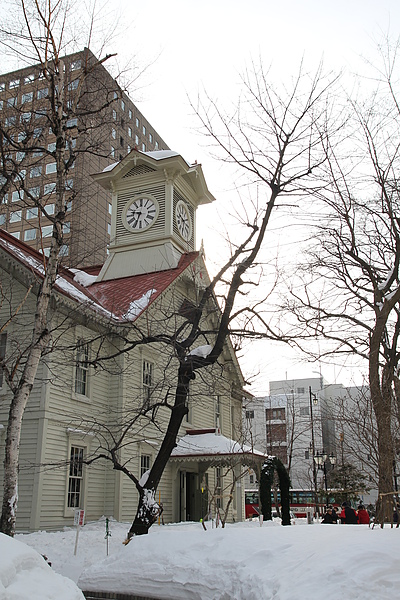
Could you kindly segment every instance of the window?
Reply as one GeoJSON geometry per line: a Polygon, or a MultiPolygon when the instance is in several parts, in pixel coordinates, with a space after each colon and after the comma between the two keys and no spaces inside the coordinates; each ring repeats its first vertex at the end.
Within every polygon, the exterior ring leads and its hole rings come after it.
{"type": "Polygon", "coordinates": [[[38,216],[38,207],[31,207],[33,208],[28,208],[26,211],[26,218],[27,220],[35,218],[38,216]]]}
{"type": "Polygon", "coordinates": [[[4,109],[3,108],[3,100],[0,100],[0,110],[4,109]]]}
{"type": "Polygon", "coordinates": [[[6,127],[14,126],[16,123],[16,116],[9,116],[7,117],[6,117],[4,122],[6,127]]]}
{"type": "Polygon", "coordinates": [[[22,216],[22,212],[21,210],[17,210],[19,211],[12,212],[10,216],[10,223],[13,223],[21,221],[22,216]]]}
{"type": "Polygon", "coordinates": [[[135,124],[138,129],[140,127],[140,123],[138,118],[135,119],[135,124]]]}
{"type": "Polygon", "coordinates": [[[139,136],[137,135],[135,135],[135,144],[138,145],[139,143],[139,136]]]}
{"type": "Polygon", "coordinates": [[[36,229],[29,229],[24,231],[24,241],[31,241],[36,239],[36,229]]]}
{"type": "Polygon", "coordinates": [[[40,177],[42,173],[42,166],[34,166],[36,167],[32,167],[30,171],[30,178],[33,178],[40,177]]]}
{"type": "Polygon", "coordinates": [[[297,389],[297,393],[300,394],[304,394],[305,392],[305,388],[303,387],[298,387],[297,389]]]}
{"type": "Polygon", "coordinates": [[[149,455],[142,454],[141,456],[140,465],[140,479],[148,470],[149,472],[150,466],[151,456],[149,455]]]}
{"type": "Polygon", "coordinates": [[[215,394],[214,398],[215,416],[215,427],[219,429],[221,426],[221,409],[220,396],[215,394]]]}
{"type": "Polygon", "coordinates": [[[130,153],[131,151],[131,146],[129,145],[127,145],[127,153],[130,153]]]}
{"type": "Polygon", "coordinates": [[[6,221],[6,215],[4,214],[0,214],[0,226],[4,225],[6,221]]]}
{"type": "Polygon", "coordinates": [[[3,91],[5,91],[5,83],[3,82],[1,83],[0,84],[0,92],[3,91]]]}
{"type": "Polygon", "coordinates": [[[56,163],[56,162],[52,163],[48,163],[46,166],[46,174],[48,174],[55,173],[57,168],[56,163]]]}
{"type": "Polygon", "coordinates": [[[71,81],[68,86],[68,90],[70,91],[78,89],[77,88],[79,83],[79,79],[74,79],[76,80],[71,81]]]}
{"type": "Polygon", "coordinates": [[[215,491],[216,505],[218,509],[222,508],[222,468],[220,467],[216,467],[215,470],[215,491]]]}
{"type": "Polygon", "coordinates": [[[309,414],[309,407],[307,406],[302,406],[304,407],[300,407],[300,416],[308,416],[309,414]]]}
{"type": "Polygon", "coordinates": [[[24,84],[28,84],[33,82],[35,78],[35,75],[33,74],[31,74],[24,77],[24,84]]]}
{"type": "Polygon", "coordinates": [[[156,140],[155,145],[155,149],[158,150],[159,146],[158,142],[156,140]]]}
{"type": "Polygon", "coordinates": [[[1,201],[2,204],[4,204],[8,203],[8,193],[5,193],[3,196],[3,197],[1,201]]]}
{"type": "Polygon", "coordinates": [[[43,108],[44,109],[37,109],[35,112],[35,119],[39,119],[47,115],[47,110],[43,108]]]}
{"type": "Polygon", "coordinates": [[[76,127],[77,125],[77,118],[70,118],[66,123],[66,127],[69,128],[76,127]]]}
{"type": "Polygon", "coordinates": [[[152,362],[143,359],[143,367],[142,376],[143,390],[144,402],[150,402],[152,389],[153,385],[153,376],[154,366],[152,362]]]}
{"type": "Polygon", "coordinates": [[[112,116],[115,121],[117,118],[117,113],[113,108],[112,112],[112,116]]]}
{"type": "Polygon", "coordinates": [[[37,91],[37,98],[40,99],[46,98],[48,95],[48,88],[42,88],[37,91]]]}
{"type": "Polygon", "coordinates": [[[132,111],[130,108],[128,112],[129,119],[132,119],[132,111]]]}
{"type": "Polygon", "coordinates": [[[153,137],[151,133],[149,133],[149,139],[150,143],[153,143],[153,137]]]}
{"type": "Polygon", "coordinates": [[[66,206],[66,212],[70,212],[72,209],[72,201],[68,201],[65,206],[66,206]]]}
{"type": "Polygon", "coordinates": [[[254,419],[254,410],[246,410],[246,419],[254,419]]]}
{"type": "Polygon", "coordinates": [[[41,234],[43,238],[52,236],[53,229],[53,225],[49,225],[47,226],[43,226],[41,229],[41,234]]]}
{"type": "MultiPolygon", "coordinates": [[[[0,362],[4,360],[6,352],[6,347],[7,333],[3,333],[1,334],[0,335],[0,362]]],[[[0,387],[2,387],[3,383],[3,371],[0,366],[0,387]]]]}
{"type": "Polygon", "coordinates": [[[70,222],[65,222],[62,227],[63,229],[63,233],[66,234],[70,233],[70,222]]]}
{"type": "Polygon", "coordinates": [[[20,232],[18,231],[19,232],[15,232],[11,233],[12,236],[19,240],[20,238],[20,232]]]}
{"type": "Polygon", "coordinates": [[[56,149],[56,143],[54,142],[48,144],[47,149],[50,152],[54,152],[56,149]]]}
{"type": "Polygon", "coordinates": [[[146,135],[146,128],[147,127],[143,126],[142,131],[143,131],[143,135],[146,135]]]}
{"type": "Polygon", "coordinates": [[[20,81],[19,79],[15,79],[9,82],[9,89],[14,89],[19,86],[20,81]]]}
{"type": "Polygon", "coordinates": [[[21,114],[21,123],[28,123],[31,119],[31,112],[25,112],[21,114]]]}
{"type": "Polygon", "coordinates": [[[112,138],[115,139],[116,139],[116,131],[113,127],[112,129],[112,138]]]}
{"type": "Polygon", "coordinates": [[[107,224],[107,227],[108,235],[111,236],[111,224],[107,224]]]}
{"type": "Polygon", "coordinates": [[[89,357],[89,344],[81,340],[78,342],[76,354],[75,382],[75,392],[80,395],[87,396],[88,394],[88,371],[89,367],[87,362],[89,357]]]}
{"type": "Polygon", "coordinates": [[[125,110],[125,103],[122,99],[121,101],[121,107],[124,112],[125,110]]]}
{"type": "Polygon", "coordinates": [[[128,127],[128,136],[131,137],[132,137],[132,128],[130,127],[128,127]]]}
{"type": "Polygon", "coordinates": [[[33,92],[29,92],[22,95],[21,103],[24,104],[28,102],[32,102],[33,98],[33,92]]]}
{"type": "Polygon", "coordinates": [[[7,106],[10,107],[15,107],[17,103],[17,97],[12,97],[7,99],[7,106]]]}
{"type": "Polygon", "coordinates": [[[111,148],[111,149],[110,153],[111,157],[115,158],[115,149],[112,145],[111,148]]]}
{"type": "Polygon", "coordinates": [[[54,203],[50,203],[45,206],[45,209],[48,215],[54,215],[55,209],[55,205],[54,203]]]}
{"type": "Polygon", "coordinates": [[[120,146],[123,147],[124,145],[124,140],[121,135],[120,140],[120,146]]]}
{"type": "Polygon", "coordinates": [[[145,152],[146,152],[146,148],[145,143],[142,143],[142,151],[145,152]]]}
{"type": "Polygon", "coordinates": [[[70,70],[73,71],[77,70],[81,68],[81,60],[77,60],[70,63],[70,70]]]}
{"type": "Polygon", "coordinates": [[[25,152],[20,151],[16,153],[16,161],[19,162],[20,162],[25,158],[26,154],[25,152]]]}
{"type": "Polygon", "coordinates": [[[34,138],[38,138],[42,135],[43,131],[44,130],[40,127],[36,127],[38,128],[35,128],[33,134],[34,134],[34,138]]]}
{"type": "Polygon", "coordinates": [[[40,186],[35,186],[37,187],[30,188],[28,191],[31,196],[36,199],[40,197],[40,186]]]}
{"type": "Polygon", "coordinates": [[[56,183],[49,183],[44,186],[44,194],[50,194],[54,192],[56,188],[56,183]]]}
{"type": "Polygon", "coordinates": [[[108,205],[108,211],[111,216],[112,213],[112,205],[110,202],[108,205]]]}
{"type": "Polygon", "coordinates": [[[69,178],[71,179],[67,179],[65,183],[65,188],[66,190],[70,190],[74,188],[73,187],[74,182],[73,178],[69,178]]]}
{"type": "Polygon", "coordinates": [[[76,508],[81,507],[83,492],[83,466],[84,448],[75,446],[71,446],[70,453],[68,484],[67,505],[70,508],[76,508]]]}
{"type": "Polygon", "coordinates": [[[69,254],[69,246],[66,244],[62,244],[64,245],[61,245],[58,255],[60,257],[68,256],[69,254]]]}

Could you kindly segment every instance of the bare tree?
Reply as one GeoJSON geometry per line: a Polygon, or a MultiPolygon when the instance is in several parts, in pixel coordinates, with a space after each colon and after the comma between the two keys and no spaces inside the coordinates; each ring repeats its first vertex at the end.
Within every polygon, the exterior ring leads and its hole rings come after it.
{"type": "Polygon", "coordinates": [[[368,365],[368,382],[376,421],[379,493],[386,494],[393,491],[393,467],[395,455],[392,426],[393,422],[393,403],[397,401],[395,385],[399,366],[398,340],[400,329],[400,287],[399,154],[398,124],[400,116],[396,73],[398,53],[388,45],[382,70],[375,75],[376,89],[365,101],[344,98],[343,110],[347,115],[346,129],[340,137],[332,135],[324,139],[326,160],[319,174],[326,185],[315,194],[315,211],[319,211],[319,222],[314,226],[317,232],[308,249],[304,263],[288,284],[290,296],[283,301],[287,315],[295,315],[298,325],[288,316],[297,334],[304,339],[321,339],[322,349],[317,353],[310,350],[310,355],[320,358],[331,356],[347,358],[354,355],[368,365]]]}
{"type": "MultiPolygon", "coordinates": [[[[14,29],[3,26],[1,33],[1,44],[27,64],[37,64],[35,75],[40,84],[30,99],[30,110],[19,109],[11,101],[2,113],[0,124],[0,153],[1,193],[2,197],[13,187],[25,205],[36,211],[50,222],[52,231],[48,257],[43,256],[42,276],[33,287],[36,300],[32,325],[33,332],[29,341],[21,346],[19,355],[14,357],[13,363],[8,363],[1,356],[1,366],[5,380],[12,393],[6,437],[4,468],[4,488],[0,529],[9,536],[14,533],[18,497],[17,487],[20,437],[22,419],[34,382],[40,361],[51,343],[51,328],[49,322],[51,297],[62,258],[63,230],[70,202],[76,193],[68,187],[68,177],[79,152],[96,152],[99,146],[96,125],[103,117],[106,110],[116,99],[118,90],[106,88],[102,75],[102,63],[108,59],[108,55],[98,60],[87,50],[85,62],[78,71],[67,69],[63,56],[69,40],[67,40],[68,3],[21,0],[17,4],[19,21],[13,21],[14,29]],[[52,188],[54,208],[50,213],[48,205],[49,194],[40,195],[29,184],[25,169],[39,169],[39,157],[44,154],[50,155],[55,165],[55,183],[52,188]],[[43,146],[43,128],[50,128],[55,137],[55,142],[51,147],[43,146]],[[98,82],[96,98],[88,91],[87,82],[90,77],[98,82]],[[76,146],[76,127],[86,134],[81,145],[76,146]],[[46,91],[38,94],[39,88],[46,91]]],[[[7,322],[2,327],[3,333],[16,316],[11,313],[7,322]]]]}

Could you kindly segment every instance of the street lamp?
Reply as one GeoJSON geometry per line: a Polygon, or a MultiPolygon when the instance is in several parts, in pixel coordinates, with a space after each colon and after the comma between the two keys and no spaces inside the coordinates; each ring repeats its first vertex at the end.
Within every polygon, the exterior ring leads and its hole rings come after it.
{"type": "Polygon", "coordinates": [[[329,502],[328,492],[327,477],[327,464],[333,468],[335,467],[337,460],[336,456],[331,452],[328,457],[327,453],[323,449],[322,452],[317,452],[314,457],[314,460],[319,470],[323,470],[324,474],[324,478],[326,497],[326,504],[330,503],[329,502]]]}
{"type": "Polygon", "coordinates": [[[314,499],[316,507],[317,514],[319,517],[318,491],[317,484],[316,462],[315,459],[316,458],[315,453],[314,425],[313,420],[313,404],[317,406],[318,400],[316,395],[312,391],[309,385],[309,400],[310,408],[311,430],[311,436],[312,440],[311,443],[311,447],[313,466],[313,472],[314,494],[314,499]]]}

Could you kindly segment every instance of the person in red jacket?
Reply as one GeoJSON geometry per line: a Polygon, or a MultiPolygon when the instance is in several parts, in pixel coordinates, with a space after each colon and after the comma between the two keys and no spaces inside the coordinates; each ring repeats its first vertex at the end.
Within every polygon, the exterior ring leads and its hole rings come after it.
{"type": "Polygon", "coordinates": [[[357,511],[358,521],[359,524],[369,524],[370,522],[370,518],[369,514],[365,508],[364,504],[360,504],[357,511]]]}
{"type": "Polygon", "coordinates": [[[342,510],[340,514],[338,515],[341,520],[342,525],[343,524],[357,524],[358,522],[357,513],[351,507],[349,503],[345,501],[342,505],[342,510]]]}

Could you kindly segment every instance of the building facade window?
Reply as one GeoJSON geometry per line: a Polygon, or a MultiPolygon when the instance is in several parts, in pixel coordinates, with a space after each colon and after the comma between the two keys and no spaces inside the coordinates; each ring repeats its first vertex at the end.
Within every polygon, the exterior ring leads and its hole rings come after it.
{"type": "Polygon", "coordinates": [[[151,460],[151,456],[147,454],[142,454],[140,458],[140,479],[150,468],[151,460]]]}
{"type": "MultiPolygon", "coordinates": [[[[6,349],[7,333],[1,333],[0,336],[0,361],[3,361],[5,357],[6,353],[6,349]]],[[[3,385],[3,370],[4,369],[0,368],[0,389],[3,385]]]]}
{"type": "Polygon", "coordinates": [[[83,496],[83,469],[84,447],[71,446],[70,453],[69,469],[68,482],[67,503],[68,508],[78,508],[82,506],[83,496]]]}
{"type": "Polygon", "coordinates": [[[254,419],[254,410],[246,410],[246,419],[254,419]]]}
{"type": "Polygon", "coordinates": [[[221,405],[220,396],[215,394],[214,399],[215,420],[215,427],[219,429],[221,426],[221,405]]]}
{"type": "Polygon", "coordinates": [[[222,467],[216,467],[215,470],[215,491],[216,505],[218,509],[221,509],[223,505],[222,490],[222,467]]]}
{"type": "Polygon", "coordinates": [[[88,396],[88,375],[89,367],[88,363],[89,353],[89,345],[82,340],[78,342],[76,353],[75,380],[75,392],[83,396],[88,396]]]}
{"type": "Polygon", "coordinates": [[[46,166],[46,174],[51,174],[56,172],[57,167],[55,162],[51,163],[48,163],[46,166]]]}
{"type": "Polygon", "coordinates": [[[31,207],[26,210],[26,218],[27,220],[35,218],[38,216],[38,207],[31,207]]]}
{"type": "Polygon", "coordinates": [[[13,202],[15,202],[20,200],[24,198],[24,190],[17,190],[13,192],[12,193],[12,197],[11,195],[12,201],[13,202]]]}
{"type": "Polygon", "coordinates": [[[14,211],[10,216],[10,223],[13,223],[21,221],[22,215],[22,211],[20,210],[18,211],[14,211]]]}
{"type": "Polygon", "coordinates": [[[149,404],[151,397],[152,388],[154,384],[153,378],[154,374],[154,364],[144,358],[142,366],[142,380],[144,401],[149,404]]]}
{"type": "Polygon", "coordinates": [[[31,241],[36,239],[36,229],[29,229],[24,231],[24,241],[31,241]]]}
{"type": "Polygon", "coordinates": [[[29,92],[22,95],[22,99],[21,100],[22,104],[29,103],[27,102],[32,102],[33,98],[33,92],[29,92]]]}
{"type": "Polygon", "coordinates": [[[44,189],[44,194],[51,194],[54,192],[55,192],[56,187],[56,183],[54,181],[53,183],[45,184],[44,189]]]}
{"type": "Polygon", "coordinates": [[[42,173],[42,167],[40,166],[34,166],[36,167],[32,167],[30,171],[30,178],[33,178],[40,177],[42,173]]]}
{"type": "Polygon", "coordinates": [[[47,225],[49,226],[44,226],[41,228],[41,232],[42,238],[48,237],[52,236],[53,230],[53,225],[47,225]]]}

